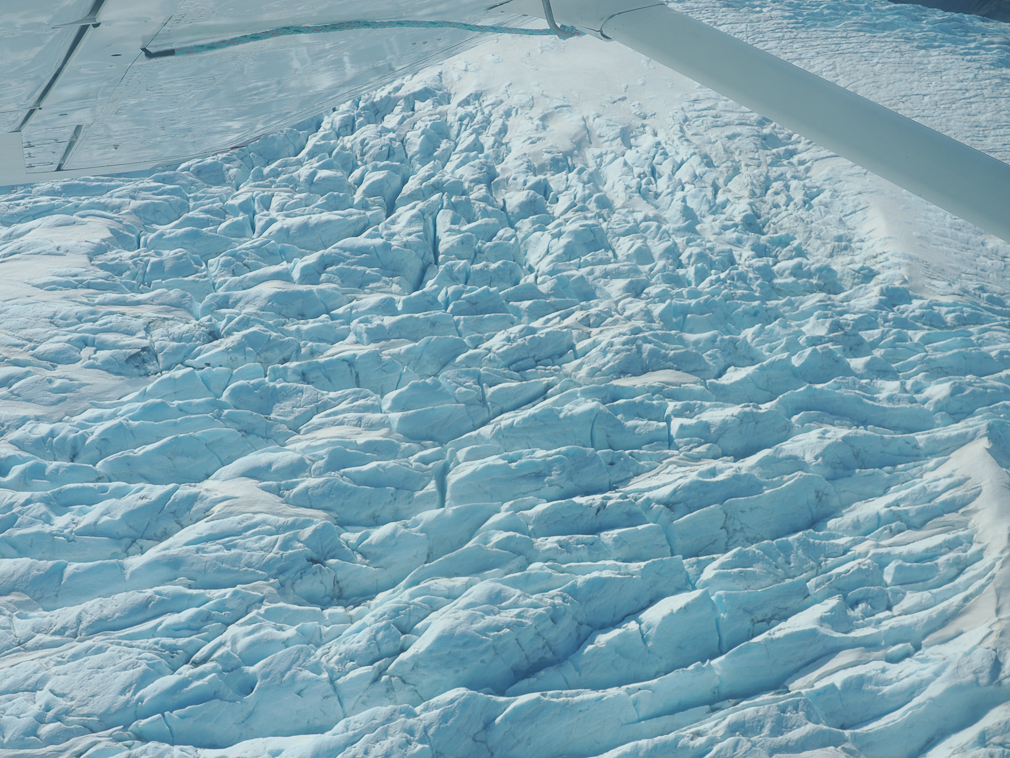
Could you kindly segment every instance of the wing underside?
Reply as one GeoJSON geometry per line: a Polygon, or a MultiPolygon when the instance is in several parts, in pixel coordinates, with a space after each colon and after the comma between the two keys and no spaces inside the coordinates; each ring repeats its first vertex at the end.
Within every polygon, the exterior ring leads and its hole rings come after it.
{"type": "Polygon", "coordinates": [[[238,146],[316,114],[390,80],[439,61],[473,43],[479,35],[459,28],[400,28],[394,35],[380,29],[354,29],[313,35],[268,37],[249,44],[192,54],[148,58],[141,50],[165,50],[267,31],[276,27],[404,17],[480,21],[486,2],[426,2],[422,8],[399,0],[372,2],[363,12],[360,3],[303,0],[293,15],[289,3],[276,0],[207,2],[190,0],[44,0],[28,8],[17,0],[2,0],[0,10],[6,24],[0,35],[0,60],[10,72],[0,88],[0,143],[9,152],[16,149],[16,133],[23,150],[23,169],[10,154],[0,160],[0,184],[39,178],[164,165],[238,146]]]}

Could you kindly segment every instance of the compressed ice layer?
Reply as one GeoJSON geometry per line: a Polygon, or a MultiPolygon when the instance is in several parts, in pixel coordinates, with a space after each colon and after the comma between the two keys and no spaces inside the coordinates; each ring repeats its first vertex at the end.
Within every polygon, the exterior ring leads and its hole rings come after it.
{"type": "MultiPolygon", "coordinates": [[[[4,271],[0,497],[0,745],[18,755],[336,756],[901,755],[997,745],[1006,732],[1000,620],[990,610],[1001,595],[1010,428],[1005,423],[1010,346],[999,292],[935,300],[874,258],[881,242],[852,220],[863,179],[851,169],[820,170],[825,153],[680,80],[656,78],[632,93],[682,115],[673,121],[613,95],[588,109],[530,82],[481,95],[479,58],[436,76],[409,80],[250,147],[144,178],[81,180],[8,193],[1,209],[0,271],[4,271]]],[[[963,235],[964,256],[985,245],[963,235]]]]}

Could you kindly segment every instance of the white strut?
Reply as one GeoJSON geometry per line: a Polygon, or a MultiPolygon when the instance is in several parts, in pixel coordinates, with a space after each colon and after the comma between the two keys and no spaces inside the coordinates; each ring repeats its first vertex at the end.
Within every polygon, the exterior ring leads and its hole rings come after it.
{"type": "MultiPolygon", "coordinates": [[[[1010,241],[1010,166],[992,157],[761,50],[680,13],[659,2],[627,0],[554,0],[554,12],[560,23],[570,25],[604,39],[613,39],[781,124],[903,188],[1005,240],[1010,241]]],[[[536,2],[515,0],[500,8],[537,15],[536,2]]]]}

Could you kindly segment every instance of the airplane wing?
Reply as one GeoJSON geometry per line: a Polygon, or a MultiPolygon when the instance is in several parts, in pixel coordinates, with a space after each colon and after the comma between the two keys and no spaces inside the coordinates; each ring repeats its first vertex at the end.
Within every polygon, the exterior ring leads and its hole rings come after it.
{"type": "Polygon", "coordinates": [[[26,8],[22,0],[0,0],[0,60],[13,73],[0,87],[0,185],[67,176],[167,165],[248,143],[395,78],[440,61],[480,39],[480,31],[567,34],[574,30],[622,43],[714,89],[1001,238],[1010,241],[1010,166],[676,11],[659,0],[374,0],[365,8],[354,0],[286,0],[42,0],[26,8]],[[518,28],[535,20],[542,27],[534,31],[518,28]]]}
{"type": "Polygon", "coordinates": [[[438,62],[476,42],[480,35],[461,26],[487,17],[485,0],[427,0],[422,4],[397,0],[372,0],[368,3],[324,0],[151,0],[0,0],[0,57],[5,75],[0,80],[0,185],[87,174],[121,172],[166,165],[239,146],[317,114],[384,83],[438,62]],[[406,18],[419,25],[383,29],[374,23],[406,18]],[[270,34],[276,29],[304,28],[308,34],[270,34]],[[457,26],[422,24],[451,19],[457,26]],[[334,31],[312,31],[328,24],[334,31]],[[239,38],[241,43],[214,45],[239,38]]]}

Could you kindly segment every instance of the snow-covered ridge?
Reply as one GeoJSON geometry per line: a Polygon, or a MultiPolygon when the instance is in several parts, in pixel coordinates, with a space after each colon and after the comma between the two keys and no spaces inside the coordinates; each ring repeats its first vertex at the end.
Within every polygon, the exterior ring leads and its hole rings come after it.
{"type": "MultiPolygon", "coordinates": [[[[906,756],[999,746],[1008,729],[1002,669],[1010,344],[998,283],[970,298],[948,288],[942,301],[904,278],[909,260],[887,267],[861,171],[632,55],[614,64],[577,43],[506,41],[250,147],[149,177],[54,183],[5,195],[0,210],[2,444],[0,465],[0,746],[6,755],[171,756],[755,756],[780,754],[906,756]],[[545,64],[563,55],[582,71],[560,82],[545,64]],[[513,82],[498,82],[504,55],[513,82]]],[[[997,260],[1007,249],[900,197],[958,249],[997,260]]]]}

